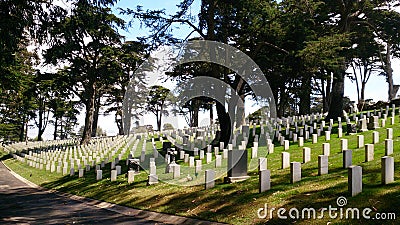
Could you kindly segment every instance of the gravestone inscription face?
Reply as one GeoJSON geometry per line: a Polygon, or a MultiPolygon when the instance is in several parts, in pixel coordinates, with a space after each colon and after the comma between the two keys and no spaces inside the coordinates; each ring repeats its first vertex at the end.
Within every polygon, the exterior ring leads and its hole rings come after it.
{"type": "Polygon", "coordinates": [[[215,185],[215,171],[213,170],[206,170],[205,173],[205,188],[206,190],[209,189],[213,188],[215,185]]]}
{"type": "Polygon", "coordinates": [[[291,162],[290,165],[290,171],[291,177],[290,176],[291,180],[290,178],[291,183],[293,183],[297,182],[301,180],[301,163],[299,162],[291,162]]]}
{"type": "Polygon", "coordinates": [[[240,177],[247,176],[247,169],[248,154],[247,150],[231,150],[233,151],[228,151],[228,177],[240,177]]]}
{"type": "Polygon", "coordinates": [[[393,140],[391,139],[386,139],[385,142],[385,156],[389,156],[389,155],[393,154],[393,140]]]}
{"type": "Polygon", "coordinates": [[[318,158],[318,173],[319,175],[328,174],[328,156],[324,155],[319,155],[318,158]]]}
{"type": "Polygon", "coordinates": [[[259,173],[259,193],[266,192],[264,191],[270,190],[271,186],[270,181],[270,170],[260,170],[259,173]]]}
{"type": "Polygon", "coordinates": [[[389,156],[385,156],[381,158],[381,183],[384,184],[388,184],[394,182],[394,158],[389,156]]]}
{"type": "Polygon", "coordinates": [[[355,165],[348,167],[348,190],[351,196],[354,196],[362,192],[362,167],[360,166],[353,166],[355,165]]]}
{"type": "Polygon", "coordinates": [[[307,163],[307,162],[311,161],[311,148],[307,147],[304,147],[303,150],[303,163],[307,163]]]}
{"type": "Polygon", "coordinates": [[[135,172],[133,171],[128,171],[128,182],[129,184],[134,182],[134,178],[135,172]]]}
{"type": "Polygon", "coordinates": [[[258,159],[258,169],[259,171],[264,170],[268,169],[267,168],[267,158],[261,157],[258,159]]]}
{"type": "Polygon", "coordinates": [[[343,153],[343,168],[347,168],[351,166],[352,164],[352,150],[343,150],[342,155],[343,153]]]}

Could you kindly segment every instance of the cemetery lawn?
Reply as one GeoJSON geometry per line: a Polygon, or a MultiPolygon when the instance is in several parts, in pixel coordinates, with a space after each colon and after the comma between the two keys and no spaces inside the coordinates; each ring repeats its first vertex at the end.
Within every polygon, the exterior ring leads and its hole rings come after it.
{"type": "MultiPolygon", "coordinates": [[[[362,165],[363,175],[363,192],[354,197],[349,196],[347,182],[347,170],[342,168],[342,155],[340,149],[340,138],[337,138],[337,124],[333,128],[330,143],[331,147],[329,159],[329,174],[318,176],[318,155],[322,154],[322,143],[326,141],[324,136],[319,137],[317,145],[305,140],[304,147],[311,147],[311,161],[302,165],[302,181],[290,185],[290,169],[281,169],[281,154],[283,147],[276,142],[274,153],[268,155],[268,167],[271,171],[271,190],[263,193],[258,193],[258,178],[257,171],[249,171],[251,178],[243,182],[231,184],[224,184],[222,178],[217,179],[215,188],[205,191],[203,186],[184,187],[161,183],[150,186],[146,186],[147,174],[143,172],[136,176],[134,183],[128,184],[124,173],[127,169],[123,159],[122,168],[123,174],[119,175],[116,182],[110,182],[110,164],[103,171],[103,180],[97,182],[93,169],[85,174],[85,178],[78,178],[77,173],[72,177],[33,168],[16,160],[10,158],[1,153],[5,164],[17,173],[34,183],[43,187],[135,208],[233,224],[286,224],[290,223],[301,224],[325,224],[329,222],[343,224],[400,224],[400,208],[400,132],[399,120],[397,116],[395,125],[388,125],[384,128],[377,129],[380,134],[380,142],[375,145],[374,161],[365,162],[364,148],[357,149],[357,135],[344,135],[343,138],[348,139],[348,149],[353,149],[353,165],[362,165]],[[326,211],[323,218],[315,220],[278,219],[277,208],[284,207],[287,211],[294,207],[300,211],[304,208],[315,208],[319,217],[321,208],[337,207],[336,199],[341,196],[347,197],[347,205],[343,207],[344,211],[348,208],[359,208],[360,212],[367,207],[374,211],[369,214],[373,217],[377,213],[395,213],[397,220],[386,220],[340,219],[340,212],[339,218],[331,219],[326,211]],[[388,185],[381,185],[381,158],[385,153],[386,127],[393,127],[395,170],[395,182],[388,185]],[[256,212],[267,203],[268,210],[276,208],[273,214],[273,218],[259,219],[256,212]]],[[[298,147],[296,143],[291,143],[290,150],[290,161],[302,162],[302,147],[298,147]]],[[[365,137],[365,144],[372,143],[372,131],[362,132],[365,137]]],[[[157,141],[157,146],[161,149],[161,144],[157,141]]],[[[346,127],[343,122],[344,133],[346,127]]]]}

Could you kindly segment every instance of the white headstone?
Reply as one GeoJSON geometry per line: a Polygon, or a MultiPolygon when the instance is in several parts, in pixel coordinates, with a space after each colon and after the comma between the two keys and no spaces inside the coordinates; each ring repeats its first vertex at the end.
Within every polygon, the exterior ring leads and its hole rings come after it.
{"type": "Polygon", "coordinates": [[[330,136],[331,132],[329,131],[325,131],[325,139],[326,141],[330,141],[330,136]]]}
{"type": "Polygon", "coordinates": [[[315,144],[317,143],[318,135],[316,134],[312,134],[312,143],[315,144]]]}
{"type": "Polygon", "coordinates": [[[342,138],[343,134],[342,128],[338,128],[338,138],[342,138]]]}
{"type": "Polygon", "coordinates": [[[348,167],[348,190],[351,196],[354,196],[362,192],[362,167],[360,166],[352,166],[348,167]]]}
{"type": "Polygon", "coordinates": [[[328,143],[323,143],[323,147],[322,145],[323,149],[323,153],[321,154],[328,156],[330,156],[330,144],[328,143]]]}
{"type": "Polygon", "coordinates": [[[394,159],[393,157],[385,156],[381,158],[381,183],[384,184],[388,184],[394,182],[394,159]]]}
{"type": "Polygon", "coordinates": [[[299,162],[291,162],[290,165],[291,182],[292,183],[293,183],[297,182],[301,180],[301,163],[299,162]]]}
{"type": "Polygon", "coordinates": [[[204,159],[204,154],[205,154],[204,150],[200,150],[200,154],[199,157],[200,159],[204,159]]]}
{"type": "Polygon", "coordinates": [[[173,178],[175,179],[180,177],[180,165],[176,164],[177,165],[174,165],[172,169],[173,169],[173,178]]]}
{"type": "Polygon", "coordinates": [[[259,193],[266,192],[264,191],[270,190],[271,186],[270,181],[270,170],[265,170],[267,169],[259,171],[259,193]]]}
{"type": "Polygon", "coordinates": [[[328,156],[324,155],[319,155],[318,158],[318,173],[319,175],[328,174],[328,156]]]}
{"type": "Polygon", "coordinates": [[[311,148],[307,147],[303,147],[303,163],[306,163],[310,161],[311,159],[311,148]]]}
{"type": "Polygon", "coordinates": [[[222,155],[224,159],[227,159],[228,157],[228,149],[223,149],[223,155],[222,155]]]}
{"type": "Polygon", "coordinates": [[[212,153],[206,153],[206,162],[207,164],[211,163],[212,159],[212,153]]]}
{"type": "Polygon", "coordinates": [[[357,135],[357,148],[361,148],[364,147],[364,135],[357,135]]]}
{"type": "Polygon", "coordinates": [[[374,160],[374,145],[372,144],[366,144],[365,147],[365,162],[368,162],[374,160]]]}
{"type": "Polygon", "coordinates": [[[304,138],[303,137],[299,137],[298,140],[298,145],[299,147],[303,147],[304,145],[304,138]]]}
{"type": "Polygon", "coordinates": [[[272,144],[268,144],[268,153],[270,154],[274,152],[274,144],[270,143],[272,144]]]}
{"type": "Polygon", "coordinates": [[[213,188],[215,185],[215,171],[213,170],[206,170],[205,173],[205,188],[206,190],[209,189],[213,188]]]}
{"type": "Polygon", "coordinates": [[[111,181],[116,181],[117,179],[117,171],[115,170],[111,170],[111,181]]]}
{"type": "Polygon", "coordinates": [[[343,150],[343,168],[347,168],[351,166],[352,164],[352,150],[343,150]]]}
{"type": "Polygon", "coordinates": [[[134,182],[135,171],[131,170],[129,170],[128,173],[128,182],[129,184],[134,182]]]}
{"type": "Polygon", "coordinates": [[[101,180],[102,178],[102,170],[97,170],[96,173],[96,180],[101,180]]]}
{"type": "Polygon", "coordinates": [[[220,155],[216,155],[215,158],[216,156],[215,161],[215,167],[217,168],[222,166],[222,156],[220,155]]]}
{"type": "Polygon", "coordinates": [[[289,144],[290,144],[288,140],[284,140],[284,150],[289,150],[289,144]]]}
{"type": "Polygon", "coordinates": [[[281,154],[282,158],[281,159],[282,163],[282,167],[280,168],[284,169],[290,167],[290,153],[288,152],[282,152],[281,154]]]}
{"type": "Polygon", "coordinates": [[[195,173],[200,173],[198,172],[202,171],[202,160],[196,160],[195,163],[195,173]]]}
{"type": "Polygon", "coordinates": [[[393,154],[393,140],[391,139],[385,139],[385,156],[389,156],[389,155],[393,154]]]}
{"type": "Polygon", "coordinates": [[[252,158],[251,156],[252,159],[257,158],[258,152],[258,148],[256,147],[252,147],[252,158]]]}

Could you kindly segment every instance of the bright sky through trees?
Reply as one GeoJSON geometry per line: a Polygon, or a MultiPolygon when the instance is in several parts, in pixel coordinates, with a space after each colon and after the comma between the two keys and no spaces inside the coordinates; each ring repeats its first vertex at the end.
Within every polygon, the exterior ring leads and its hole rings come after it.
{"type": "MultiPolygon", "coordinates": [[[[151,9],[165,9],[167,15],[174,14],[178,8],[176,6],[181,1],[177,0],[140,0],[136,1],[128,0],[122,0],[112,9],[116,15],[119,11],[118,8],[126,9],[127,8],[135,9],[138,5],[142,6],[144,10],[151,9]]],[[[388,89],[385,77],[373,74],[366,86],[365,99],[373,99],[375,102],[381,100],[386,101],[388,97],[387,91],[388,89]]],[[[125,36],[126,41],[149,35],[148,30],[138,21],[134,21],[131,27],[129,27],[127,31],[121,31],[121,34],[125,36]]],[[[100,114],[100,119],[102,122],[100,125],[103,130],[109,135],[113,135],[117,134],[118,130],[114,120],[114,115],[105,116],[100,114]]],[[[181,38],[186,38],[192,30],[189,26],[180,24],[174,24],[173,31],[174,36],[181,38]]],[[[357,99],[356,85],[346,78],[345,85],[345,96],[349,96],[351,100],[356,101],[357,99]]],[[[400,84],[400,60],[394,58],[392,64],[394,72],[394,84],[400,84]]],[[[151,115],[146,115],[141,122],[141,125],[150,124],[155,128],[156,124],[155,118],[151,115]]],[[[199,0],[195,0],[190,9],[191,14],[196,17],[198,15],[201,1],[199,0]]],[[[199,114],[199,126],[208,124],[208,112],[199,114]]],[[[46,130],[44,136],[45,139],[52,139],[53,127],[49,126],[46,130]]],[[[29,130],[29,137],[34,138],[37,134],[37,129],[36,127],[29,130]]],[[[78,118],[80,126],[84,124],[84,113],[82,112],[78,118]]],[[[251,107],[250,101],[247,101],[246,110],[246,115],[248,114],[251,107]]],[[[132,18],[129,16],[119,16],[128,22],[132,18]]],[[[183,118],[179,125],[181,126],[185,125],[183,118]]],[[[165,118],[163,122],[168,122],[169,118],[165,118]]],[[[198,36],[195,32],[190,37],[198,36]]],[[[172,88],[172,84],[168,84],[168,88],[172,88]]],[[[352,72],[350,69],[348,72],[352,72]]]]}

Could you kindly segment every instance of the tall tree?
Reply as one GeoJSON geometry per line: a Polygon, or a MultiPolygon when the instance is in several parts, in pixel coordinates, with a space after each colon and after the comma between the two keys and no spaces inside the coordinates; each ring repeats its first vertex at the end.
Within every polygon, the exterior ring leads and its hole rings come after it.
{"type": "Polygon", "coordinates": [[[360,111],[363,109],[365,102],[365,91],[366,85],[372,74],[378,71],[379,67],[379,54],[381,46],[374,40],[374,36],[370,27],[364,27],[358,27],[363,31],[358,31],[356,39],[357,45],[354,46],[351,51],[353,55],[353,59],[350,63],[353,73],[348,76],[350,80],[355,82],[356,84],[358,99],[358,107],[360,111]]]}
{"type": "Polygon", "coordinates": [[[156,116],[157,126],[157,128],[160,132],[161,130],[162,116],[164,115],[168,116],[169,114],[167,109],[171,102],[171,99],[168,98],[170,93],[169,89],[165,88],[161,86],[156,85],[151,87],[150,86],[149,92],[147,97],[147,101],[146,110],[152,113],[156,116]]]}
{"type": "Polygon", "coordinates": [[[397,1],[381,1],[380,9],[379,11],[371,10],[372,18],[368,23],[376,36],[376,38],[380,40],[384,45],[381,49],[380,59],[381,61],[381,65],[383,72],[383,76],[385,74],[388,85],[388,99],[389,101],[396,97],[396,94],[399,88],[399,85],[394,85],[393,78],[393,70],[392,65],[391,58],[394,57],[400,58],[400,35],[398,31],[400,28],[400,13],[394,9],[400,7],[400,3],[397,1]]]}
{"type": "MultiPolygon", "coordinates": [[[[107,114],[114,112],[115,114],[115,121],[120,135],[124,135],[123,118],[123,111],[122,104],[131,104],[129,108],[131,117],[125,119],[131,120],[132,118],[138,120],[145,106],[145,102],[142,100],[146,98],[147,89],[144,74],[140,73],[134,73],[148,55],[146,51],[146,45],[140,42],[128,41],[123,43],[118,54],[118,60],[120,69],[118,73],[119,77],[114,84],[108,91],[106,94],[106,101],[105,105],[109,108],[104,112],[107,114]],[[129,95],[132,95],[129,101],[124,102],[124,98],[128,88],[132,88],[137,90],[130,90],[129,95]]],[[[125,129],[129,132],[130,128],[125,129]]],[[[126,124],[132,124],[130,122],[126,124]]]]}
{"type": "Polygon", "coordinates": [[[93,128],[93,124],[96,113],[96,99],[106,92],[103,91],[114,83],[117,78],[117,75],[114,70],[117,63],[116,51],[122,37],[117,30],[118,27],[124,27],[124,21],[113,14],[108,6],[112,5],[116,2],[113,0],[91,1],[87,0],[79,0],[77,1],[72,1],[72,8],[70,12],[64,11],[64,17],[52,25],[50,30],[51,40],[50,47],[45,53],[46,62],[55,65],[68,65],[58,75],[60,79],[70,83],[69,88],[80,100],[84,104],[86,112],[85,117],[85,127],[81,141],[81,144],[86,144],[90,140],[93,128]]]}
{"type": "Polygon", "coordinates": [[[36,106],[35,101],[35,97],[36,97],[32,91],[32,86],[34,86],[35,71],[33,68],[33,61],[35,63],[36,55],[26,50],[27,42],[23,41],[18,46],[19,49],[15,53],[12,63],[7,66],[7,70],[11,76],[19,80],[8,84],[7,78],[1,81],[2,85],[0,89],[0,125],[1,127],[0,136],[6,139],[13,140],[26,141],[27,139],[28,122],[35,116],[35,110],[36,106]]]}
{"type": "Polygon", "coordinates": [[[348,34],[349,38],[350,44],[341,54],[344,58],[341,68],[338,70],[334,71],[334,77],[332,87],[331,97],[329,111],[327,119],[335,119],[340,116],[342,116],[343,107],[344,79],[346,74],[346,70],[353,57],[350,53],[352,45],[357,44],[357,37],[360,26],[368,27],[372,27],[373,30],[380,30],[379,26],[375,26],[373,25],[378,17],[381,17],[386,10],[387,4],[391,4],[397,1],[388,1],[384,0],[376,1],[343,1],[333,0],[331,1],[324,1],[322,12],[319,18],[320,22],[325,21],[331,31],[338,34],[348,34]]]}

